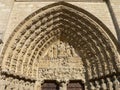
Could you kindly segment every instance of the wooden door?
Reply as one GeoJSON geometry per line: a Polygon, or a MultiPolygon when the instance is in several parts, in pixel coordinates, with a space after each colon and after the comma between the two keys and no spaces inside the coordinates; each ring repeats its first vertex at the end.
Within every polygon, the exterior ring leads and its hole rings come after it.
{"type": "Polygon", "coordinates": [[[59,88],[58,84],[54,81],[49,81],[45,82],[42,86],[42,90],[59,90],[59,88]]]}
{"type": "Polygon", "coordinates": [[[83,84],[82,84],[78,81],[74,81],[70,82],[67,86],[67,90],[84,90],[84,88],[83,84]]]}

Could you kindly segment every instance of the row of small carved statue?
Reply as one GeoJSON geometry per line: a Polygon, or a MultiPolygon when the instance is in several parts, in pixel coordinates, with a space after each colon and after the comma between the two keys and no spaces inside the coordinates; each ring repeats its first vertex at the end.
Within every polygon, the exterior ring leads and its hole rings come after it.
{"type": "MultiPolygon", "coordinates": [[[[0,90],[34,90],[35,83],[33,82],[26,81],[17,79],[10,77],[6,77],[5,75],[1,75],[0,78],[0,90]]],[[[88,90],[120,90],[120,82],[118,78],[120,77],[117,76],[112,76],[114,77],[110,77],[103,79],[90,82],[90,85],[88,87],[88,90]]],[[[87,90],[87,88],[85,89],[86,90],[87,90]]]]}
{"type": "Polygon", "coordinates": [[[3,75],[1,76],[0,77],[0,90],[34,90],[34,83],[33,82],[25,81],[23,80],[15,79],[12,77],[7,77],[3,75]]]}
{"type": "Polygon", "coordinates": [[[95,82],[90,82],[90,87],[89,85],[90,90],[120,90],[120,84],[119,77],[117,76],[112,76],[114,77],[109,77],[104,79],[93,81],[95,82]]]}

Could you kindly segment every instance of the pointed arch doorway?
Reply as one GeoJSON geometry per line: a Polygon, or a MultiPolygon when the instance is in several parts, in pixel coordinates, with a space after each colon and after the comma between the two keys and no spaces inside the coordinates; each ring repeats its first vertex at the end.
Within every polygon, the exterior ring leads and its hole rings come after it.
{"type": "MultiPolygon", "coordinates": [[[[65,2],[59,2],[43,7],[43,8],[36,11],[25,19],[24,21],[19,24],[10,37],[3,47],[1,58],[1,66],[2,72],[3,74],[7,74],[9,76],[14,76],[14,78],[18,77],[19,79],[23,79],[24,81],[28,80],[27,85],[31,80],[35,82],[40,79],[41,81],[43,78],[53,80],[55,75],[58,79],[64,80],[60,77],[66,75],[65,77],[71,77],[68,79],[74,78],[76,81],[76,77],[77,78],[81,80],[81,76],[83,75],[84,75],[86,83],[87,88],[90,90],[93,88],[97,87],[95,83],[99,84],[99,86],[105,90],[106,87],[102,87],[103,83],[107,85],[107,78],[113,83],[114,80],[118,81],[119,69],[119,52],[120,54],[119,46],[116,39],[114,37],[108,28],[99,20],[94,16],[88,12],[80,8],[65,2]],[[45,67],[46,64],[49,58],[45,58],[45,60],[40,61],[51,44],[58,40],[62,40],[61,41],[69,43],[70,47],[72,46],[77,52],[77,55],[82,58],[78,60],[81,62],[86,72],[81,75],[78,71],[82,72],[81,67],[82,66],[78,65],[80,68],[71,68],[73,69],[66,68],[60,69],[62,68],[58,68],[58,72],[54,66],[52,68],[41,68],[40,65],[41,63],[41,66],[45,67]],[[45,76],[46,77],[40,77],[45,75],[43,75],[46,71],[50,73],[45,76]],[[76,75],[72,75],[75,74],[76,72],[76,75]],[[57,72],[57,77],[56,75],[57,72]],[[62,73],[67,73],[65,74],[62,73]]],[[[63,52],[60,52],[60,56],[59,61],[63,61],[64,62],[60,64],[65,65],[67,64],[64,61],[67,61],[65,57],[63,52]]],[[[51,62],[56,60],[56,54],[55,57],[49,54],[50,58],[52,58],[51,62]]],[[[71,83],[70,86],[75,84],[71,83]]],[[[68,53],[69,51],[71,49],[68,49],[68,53]]],[[[63,79],[66,80],[66,78],[63,79]]],[[[67,59],[70,61],[68,58],[67,59]]]]}

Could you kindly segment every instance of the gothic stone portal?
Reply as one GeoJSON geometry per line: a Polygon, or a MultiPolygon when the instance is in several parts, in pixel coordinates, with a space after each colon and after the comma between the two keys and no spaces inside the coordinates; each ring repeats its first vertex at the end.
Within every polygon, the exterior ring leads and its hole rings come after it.
{"type": "Polygon", "coordinates": [[[40,90],[36,88],[37,86],[41,85],[41,79],[44,83],[44,80],[55,80],[58,82],[62,83],[63,88],[59,90],[66,90],[66,84],[71,80],[76,80],[86,81],[85,86],[90,90],[108,90],[119,90],[119,80],[120,70],[119,66],[120,64],[119,60],[120,51],[116,40],[108,28],[100,21],[94,16],[88,12],[80,8],[65,2],[58,2],[44,7],[36,11],[30,15],[23,21],[18,25],[11,35],[8,40],[3,47],[1,57],[1,68],[0,73],[1,71],[0,80],[0,90],[18,90],[17,84],[21,90],[31,90],[35,87],[36,90],[40,90]]]}

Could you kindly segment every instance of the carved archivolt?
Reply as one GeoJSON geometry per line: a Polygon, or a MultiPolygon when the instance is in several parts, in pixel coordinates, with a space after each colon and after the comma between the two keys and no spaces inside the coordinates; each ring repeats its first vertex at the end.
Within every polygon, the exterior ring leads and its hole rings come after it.
{"type": "Polygon", "coordinates": [[[117,51],[118,49],[112,38],[109,36],[112,36],[110,32],[99,20],[89,13],[82,9],[67,3],[63,2],[59,2],[47,6],[43,8],[38,10],[29,16],[15,29],[13,33],[10,37],[8,41],[5,45],[1,56],[2,64],[2,71],[7,73],[10,74],[16,75],[17,74],[24,77],[37,79],[38,75],[38,63],[41,59],[41,55],[42,57],[49,47],[51,45],[58,40],[63,41],[61,42],[66,42],[75,49],[75,50],[83,63],[83,65],[85,68],[86,74],[88,75],[88,79],[97,78],[107,74],[116,73],[118,72],[119,59],[117,55],[118,53],[117,51]]]}

